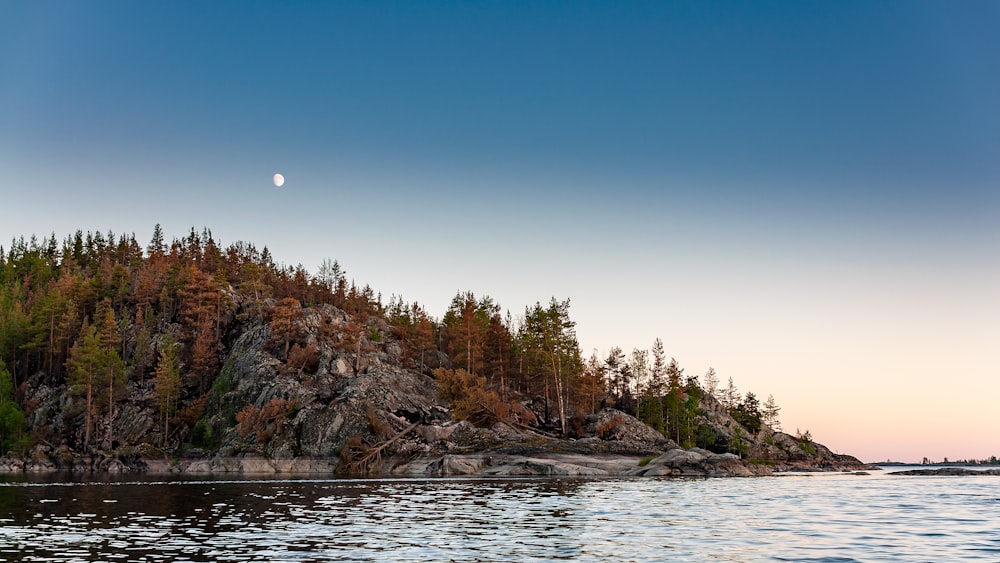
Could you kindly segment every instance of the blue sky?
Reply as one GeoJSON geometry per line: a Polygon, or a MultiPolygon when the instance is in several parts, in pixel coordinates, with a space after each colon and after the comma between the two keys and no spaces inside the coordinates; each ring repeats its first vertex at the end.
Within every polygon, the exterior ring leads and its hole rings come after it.
{"type": "Polygon", "coordinates": [[[337,258],[358,282],[422,302],[439,315],[458,289],[491,295],[515,314],[534,301],[569,297],[585,353],[615,346],[648,348],[657,336],[691,374],[714,366],[721,376],[782,404],[786,426],[806,428],[837,449],[872,459],[985,456],[1000,453],[1000,416],[986,398],[1000,395],[1000,195],[1000,6],[992,2],[634,2],[370,3],[0,2],[0,242],[22,234],[65,235],[78,228],[134,232],[145,242],[157,222],[176,237],[206,225],[224,242],[246,240],[269,247],[277,260],[314,270],[324,258],[337,258]],[[941,406],[942,379],[972,395],[941,406]],[[281,190],[269,183],[275,171],[287,176],[281,190]]]}

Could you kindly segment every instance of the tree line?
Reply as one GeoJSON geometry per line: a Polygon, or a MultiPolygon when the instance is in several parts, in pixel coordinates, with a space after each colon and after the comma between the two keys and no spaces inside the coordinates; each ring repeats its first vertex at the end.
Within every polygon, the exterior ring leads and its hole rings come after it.
{"type": "Polygon", "coordinates": [[[203,414],[206,398],[219,373],[221,361],[233,343],[235,320],[267,321],[284,361],[309,368],[308,352],[294,343],[294,317],[300,309],[327,304],[345,311],[352,320],[341,346],[359,349],[379,337],[368,319],[383,318],[401,347],[406,366],[437,377],[448,390],[468,401],[468,416],[535,425],[563,435],[572,435],[581,418],[608,405],[632,413],[683,445],[697,445],[708,439],[696,423],[702,395],[711,394],[750,432],[779,427],[778,409],[771,396],[763,406],[753,393],[740,394],[731,380],[723,389],[711,368],[702,379],[684,374],[676,359],[667,359],[662,341],[657,339],[650,350],[612,348],[605,357],[582,358],[568,299],[537,302],[515,317],[489,297],[459,291],[441,317],[433,317],[422,305],[393,296],[386,302],[371,287],[354,284],[337,261],[324,260],[314,275],[301,266],[277,265],[268,250],[241,241],[223,247],[206,228],[169,241],[157,224],[148,245],[139,244],[135,235],[79,231],[58,241],[56,235],[15,239],[6,251],[0,246],[0,450],[21,449],[46,438],[44,424],[28,436],[25,421],[35,407],[18,391],[29,378],[51,387],[66,385],[72,397],[71,414],[83,420],[82,448],[112,448],[116,442],[109,423],[101,435],[95,434],[94,419],[114,420],[126,385],[144,386],[152,393],[166,437],[172,424],[192,425],[203,414]],[[442,353],[451,360],[445,370],[434,357],[442,353]]]}

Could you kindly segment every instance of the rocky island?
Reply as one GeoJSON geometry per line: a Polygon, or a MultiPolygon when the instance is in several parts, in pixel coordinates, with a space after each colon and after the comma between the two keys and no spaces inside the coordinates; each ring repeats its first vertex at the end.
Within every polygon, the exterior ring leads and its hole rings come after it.
{"type": "Polygon", "coordinates": [[[370,288],[349,283],[338,263],[326,261],[317,274],[274,264],[267,250],[240,242],[221,249],[207,230],[166,244],[158,226],[144,251],[133,237],[78,232],[65,240],[15,241],[9,251],[0,251],[0,441],[0,472],[44,472],[296,473],[394,476],[519,475],[753,476],[782,471],[846,471],[868,467],[854,457],[832,453],[806,433],[794,436],[777,430],[773,403],[768,417],[754,395],[719,389],[711,372],[703,383],[664,358],[662,344],[628,358],[616,348],[604,359],[582,360],[566,301],[533,306],[517,324],[490,299],[460,292],[441,320],[432,318],[418,305],[394,297],[387,303],[370,288]]]}

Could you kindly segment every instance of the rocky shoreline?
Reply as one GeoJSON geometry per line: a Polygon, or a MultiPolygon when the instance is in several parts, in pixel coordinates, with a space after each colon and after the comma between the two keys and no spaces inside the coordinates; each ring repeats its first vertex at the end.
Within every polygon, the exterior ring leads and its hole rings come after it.
{"type": "MultiPolygon", "coordinates": [[[[753,458],[696,448],[685,449],[632,416],[609,407],[588,417],[581,424],[582,438],[562,438],[531,428],[499,422],[487,428],[449,418],[447,408],[435,402],[432,393],[410,393],[402,403],[399,394],[382,394],[376,412],[386,417],[384,426],[398,429],[395,435],[383,434],[382,442],[373,442],[351,455],[342,438],[330,445],[330,432],[315,432],[330,421],[340,428],[349,424],[327,416],[320,425],[312,425],[308,433],[326,434],[326,439],[319,437],[308,448],[314,455],[289,455],[289,447],[254,448],[249,440],[246,446],[213,451],[187,450],[187,455],[171,453],[147,444],[111,451],[82,453],[65,446],[36,445],[26,457],[0,457],[0,474],[67,472],[79,475],[96,474],[170,474],[182,476],[226,475],[266,476],[423,477],[589,476],[642,476],[708,478],[769,476],[779,472],[806,471],[846,472],[874,469],[851,456],[836,454],[821,444],[809,442],[807,451],[801,441],[785,433],[773,432],[753,446],[753,458]],[[428,423],[407,423],[392,412],[406,412],[398,404],[404,404],[428,423]],[[356,462],[373,452],[365,463],[356,462]]],[[[370,373],[352,380],[356,383],[383,380],[378,376],[370,373]]],[[[347,410],[343,419],[363,420],[365,415],[347,410]]],[[[722,433],[726,419],[720,416],[719,428],[722,433]]],[[[376,390],[385,389],[380,385],[365,385],[376,390]]],[[[395,386],[405,380],[397,376],[395,386]]]]}
{"type": "MultiPolygon", "coordinates": [[[[607,454],[586,455],[582,454],[542,452],[532,455],[521,455],[491,452],[471,454],[450,454],[412,459],[389,459],[381,470],[366,472],[366,477],[457,477],[570,476],[702,477],[707,478],[768,476],[777,472],[800,471],[824,471],[839,472],[871,469],[866,465],[849,464],[820,467],[748,462],[731,453],[717,454],[700,449],[685,450],[677,448],[654,457],[607,454]]],[[[123,474],[127,473],[162,475],[288,475],[337,476],[339,460],[298,458],[276,459],[248,455],[237,457],[215,457],[208,459],[162,459],[140,458],[126,460],[101,456],[77,459],[67,464],[11,458],[0,459],[0,474],[39,474],[59,472],[78,474],[123,474]]]]}
{"type": "MultiPolygon", "coordinates": [[[[82,455],[66,448],[36,447],[28,458],[0,457],[0,474],[37,474],[65,472],[81,475],[91,474],[222,475],[270,476],[279,475],[394,477],[415,477],[602,476],[700,477],[705,478],[769,476],[779,472],[810,471],[844,472],[873,469],[855,458],[831,453],[827,450],[814,457],[782,461],[748,460],[732,453],[715,453],[700,448],[682,449],[629,416],[611,439],[561,440],[499,424],[491,429],[476,428],[466,423],[415,428],[407,440],[401,440],[394,453],[361,470],[350,471],[342,459],[326,457],[299,457],[277,458],[251,453],[232,455],[204,455],[197,457],[169,457],[151,447],[141,451],[82,455]],[[476,450],[474,444],[491,444],[489,449],[476,450]]],[[[606,416],[623,416],[611,410],[606,416]]]]}

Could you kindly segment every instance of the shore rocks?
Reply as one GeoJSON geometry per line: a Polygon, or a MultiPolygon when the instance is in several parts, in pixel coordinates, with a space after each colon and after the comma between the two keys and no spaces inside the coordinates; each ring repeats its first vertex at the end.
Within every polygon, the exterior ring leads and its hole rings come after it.
{"type": "Polygon", "coordinates": [[[627,475],[646,476],[703,477],[724,477],[731,476],[746,477],[764,473],[756,473],[736,455],[731,453],[717,454],[705,450],[697,449],[686,450],[680,449],[672,449],[667,452],[649,461],[643,466],[629,471],[627,475]]]}

